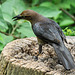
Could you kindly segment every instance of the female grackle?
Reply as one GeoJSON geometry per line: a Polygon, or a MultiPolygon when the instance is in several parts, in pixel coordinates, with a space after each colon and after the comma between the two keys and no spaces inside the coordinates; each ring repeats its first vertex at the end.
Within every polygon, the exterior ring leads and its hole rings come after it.
{"type": "MultiPolygon", "coordinates": [[[[59,60],[60,60],[65,68],[65,69],[70,70],[71,69],[75,69],[75,66],[74,61],[71,54],[64,44],[64,41],[67,42],[66,39],[66,38],[58,24],[52,20],[49,19],[43,16],[32,10],[26,10],[24,11],[19,15],[14,17],[13,16],[14,21],[21,19],[23,19],[27,20],[31,22],[32,28],[34,33],[37,37],[39,45],[39,52],[38,56],[42,51],[42,45],[45,44],[49,44],[54,47],[54,48],[59,60]]],[[[39,56],[35,57],[38,58],[38,57],[39,56]]]]}

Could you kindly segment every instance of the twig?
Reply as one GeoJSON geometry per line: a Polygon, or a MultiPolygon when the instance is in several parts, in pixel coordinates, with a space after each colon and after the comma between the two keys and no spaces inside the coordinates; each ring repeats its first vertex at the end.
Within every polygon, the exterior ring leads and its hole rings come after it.
{"type": "Polygon", "coordinates": [[[12,31],[10,35],[14,35],[13,34],[18,26],[17,24],[16,24],[12,31]]]}
{"type": "Polygon", "coordinates": [[[1,31],[0,32],[1,33],[9,36],[9,34],[1,31]]]}
{"type": "Polygon", "coordinates": [[[68,12],[62,8],[60,8],[63,12],[73,19],[75,22],[75,17],[68,12]]]}
{"type": "Polygon", "coordinates": [[[11,36],[17,39],[20,39],[20,37],[16,37],[15,35],[11,35],[7,33],[0,31],[0,33],[4,34],[8,36],[11,36]]]}

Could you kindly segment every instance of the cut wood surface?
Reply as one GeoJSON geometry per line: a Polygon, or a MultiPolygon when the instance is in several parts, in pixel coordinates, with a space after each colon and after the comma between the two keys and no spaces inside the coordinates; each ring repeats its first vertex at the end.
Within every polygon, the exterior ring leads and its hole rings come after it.
{"type": "MultiPolygon", "coordinates": [[[[43,51],[41,55],[39,56],[38,61],[34,61],[33,56],[35,56],[38,52],[38,46],[37,39],[34,37],[30,37],[32,38],[18,39],[13,41],[7,44],[4,48],[0,56],[0,75],[75,75],[75,71],[74,69],[72,70],[68,70],[70,71],[65,70],[63,66],[58,63],[58,59],[56,54],[53,48],[52,46],[51,48],[51,46],[47,44],[43,46],[43,51]]],[[[71,37],[72,36],[67,36],[67,38],[68,44],[65,43],[66,47],[68,48],[72,55],[74,59],[75,62],[75,36],[71,37]]]]}

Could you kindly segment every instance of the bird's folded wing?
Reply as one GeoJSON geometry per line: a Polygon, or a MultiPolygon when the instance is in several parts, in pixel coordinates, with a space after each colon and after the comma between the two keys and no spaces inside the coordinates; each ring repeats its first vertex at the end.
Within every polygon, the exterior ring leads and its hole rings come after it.
{"type": "Polygon", "coordinates": [[[42,22],[44,23],[39,22],[37,23],[33,26],[33,30],[36,36],[41,39],[46,41],[47,42],[51,42],[60,43],[61,39],[60,35],[59,35],[58,31],[55,26],[50,24],[51,23],[46,23],[42,22]]]}
{"type": "Polygon", "coordinates": [[[59,25],[56,23],[55,24],[56,28],[57,28],[60,35],[63,41],[67,42],[66,37],[63,32],[59,25]]]}

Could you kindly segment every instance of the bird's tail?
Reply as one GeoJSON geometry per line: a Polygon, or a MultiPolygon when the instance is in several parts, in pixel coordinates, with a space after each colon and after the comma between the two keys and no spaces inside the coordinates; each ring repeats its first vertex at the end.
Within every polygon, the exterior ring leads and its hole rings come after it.
{"type": "Polygon", "coordinates": [[[58,58],[62,63],[65,68],[65,69],[69,70],[70,69],[75,69],[75,66],[74,61],[71,54],[64,44],[62,43],[59,47],[58,45],[53,43],[54,44],[52,44],[58,57],[58,58]]]}

